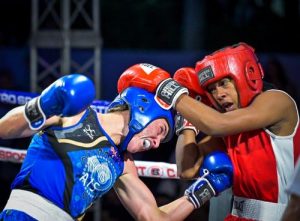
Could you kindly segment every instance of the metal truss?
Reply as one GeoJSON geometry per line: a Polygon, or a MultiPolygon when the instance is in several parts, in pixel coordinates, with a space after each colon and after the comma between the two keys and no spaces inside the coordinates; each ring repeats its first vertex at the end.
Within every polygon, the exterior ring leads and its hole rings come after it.
{"type": "Polygon", "coordinates": [[[53,81],[63,75],[71,73],[82,73],[90,77],[94,82],[96,86],[96,95],[98,99],[101,98],[100,86],[101,84],[101,47],[100,24],[100,9],[99,0],[32,0],[32,16],[31,21],[32,27],[30,45],[30,79],[32,92],[40,92],[53,81]],[[83,52],[84,55],[75,56],[83,52]]]}

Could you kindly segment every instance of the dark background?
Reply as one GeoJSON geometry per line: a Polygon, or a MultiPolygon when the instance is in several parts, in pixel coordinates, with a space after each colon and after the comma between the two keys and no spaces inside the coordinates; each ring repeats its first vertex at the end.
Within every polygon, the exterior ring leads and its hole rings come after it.
{"type": "MultiPolygon", "coordinates": [[[[290,93],[299,105],[299,87],[300,79],[299,75],[300,61],[299,26],[300,8],[298,0],[281,1],[253,0],[185,0],[100,0],[100,26],[102,42],[102,75],[104,80],[101,86],[102,94],[98,99],[111,100],[116,94],[115,86],[119,75],[128,67],[139,62],[148,62],[166,69],[172,74],[177,69],[184,66],[192,66],[206,54],[224,46],[240,42],[247,42],[255,48],[265,70],[265,79],[275,84],[280,88],[290,93]]],[[[0,4],[0,89],[20,90],[29,91],[30,72],[29,67],[29,41],[31,34],[31,0],[2,0],[0,4]]],[[[155,195],[159,205],[171,200],[181,195],[187,183],[183,181],[142,178],[155,195]]],[[[128,214],[117,200],[114,192],[110,191],[102,200],[102,220],[132,220],[128,214]]],[[[2,209],[5,204],[9,194],[9,186],[18,170],[20,165],[7,162],[0,162],[0,208],[2,209]]],[[[174,163],[174,155],[175,137],[171,142],[162,145],[160,149],[144,154],[138,154],[135,159],[174,163]]],[[[17,139],[13,140],[0,140],[0,145],[20,149],[26,149],[30,139],[17,139]]],[[[190,216],[187,220],[207,220],[208,204],[190,216]]],[[[1,116],[13,107],[12,106],[1,104],[1,116]]],[[[84,220],[93,220],[93,212],[92,208],[84,220]]],[[[74,26],[80,29],[85,21],[79,20],[74,26]]],[[[55,22],[48,20],[49,27],[55,28],[55,22]]],[[[88,3],[84,6],[89,9],[92,5],[88,3]]],[[[78,54],[85,53],[79,50],[78,54]]]]}
{"type": "MultiPolygon", "coordinates": [[[[163,0],[100,0],[100,30],[103,40],[103,48],[111,49],[172,50],[186,50],[187,46],[184,44],[187,32],[200,38],[202,43],[194,44],[192,50],[214,50],[234,42],[244,41],[252,45],[260,52],[299,53],[300,48],[299,41],[299,4],[298,0],[285,1],[281,0],[220,0],[163,0]],[[194,19],[188,20],[190,16],[194,19]],[[201,28],[201,35],[198,34],[201,28]]],[[[0,45],[4,47],[10,46],[15,47],[26,47],[30,36],[31,26],[31,0],[26,0],[0,1],[0,45]]],[[[73,27],[79,28],[84,24],[83,20],[79,20],[73,27]]],[[[55,28],[54,21],[49,21],[49,26],[55,28]]],[[[88,9],[91,5],[89,0],[84,7],[88,9]]],[[[55,1],[55,5],[59,6],[59,1],[55,1]]],[[[46,1],[40,0],[41,4],[46,1]]]]}

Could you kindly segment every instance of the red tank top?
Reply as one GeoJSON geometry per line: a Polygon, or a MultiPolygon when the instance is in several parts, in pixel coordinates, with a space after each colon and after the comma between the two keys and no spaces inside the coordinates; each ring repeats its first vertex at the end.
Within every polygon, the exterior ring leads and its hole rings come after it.
{"type": "Polygon", "coordinates": [[[265,201],[287,203],[288,199],[285,190],[288,180],[290,180],[293,173],[296,160],[300,152],[300,132],[298,124],[293,134],[289,136],[276,136],[267,130],[261,129],[230,136],[225,138],[228,153],[230,156],[234,166],[234,174],[233,191],[234,195],[242,197],[261,200],[265,201]]]}

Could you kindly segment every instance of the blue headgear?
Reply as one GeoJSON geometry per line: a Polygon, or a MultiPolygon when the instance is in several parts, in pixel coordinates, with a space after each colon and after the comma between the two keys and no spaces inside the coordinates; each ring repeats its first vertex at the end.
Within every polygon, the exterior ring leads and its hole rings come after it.
{"type": "Polygon", "coordinates": [[[167,142],[172,138],[174,130],[174,115],[172,110],[166,110],[160,107],[154,99],[154,95],[146,91],[146,90],[134,87],[129,87],[117,96],[111,103],[108,108],[108,111],[113,108],[118,106],[128,104],[130,113],[129,126],[129,131],[123,142],[120,145],[122,150],[126,150],[128,144],[135,134],[140,132],[148,125],[152,122],[157,119],[162,118],[166,120],[169,126],[169,130],[167,136],[162,142],[167,142]]]}

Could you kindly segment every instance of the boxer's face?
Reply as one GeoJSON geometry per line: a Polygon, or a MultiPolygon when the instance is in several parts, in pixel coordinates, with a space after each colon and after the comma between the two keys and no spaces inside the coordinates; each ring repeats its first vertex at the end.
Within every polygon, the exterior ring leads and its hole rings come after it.
{"type": "Polygon", "coordinates": [[[167,136],[169,128],[167,121],[164,119],[157,119],[151,123],[143,130],[132,138],[128,145],[127,150],[132,153],[140,152],[152,149],[154,149],[158,148],[162,140],[167,136]]]}
{"type": "Polygon", "coordinates": [[[207,89],[214,99],[225,112],[227,112],[235,110],[239,107],[239,103],[237,90],[236,90],[234,82],[231,78],[224,78],[222,79],[209,85],[208,85],[207,89]]]}

